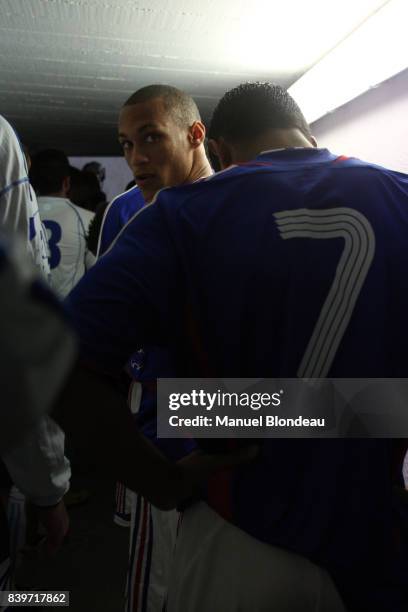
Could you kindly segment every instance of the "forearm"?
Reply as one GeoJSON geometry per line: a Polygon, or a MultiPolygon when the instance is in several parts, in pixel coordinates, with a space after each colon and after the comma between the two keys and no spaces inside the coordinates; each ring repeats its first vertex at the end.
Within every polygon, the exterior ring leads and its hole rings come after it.
{"type": "Polygon", "coordinates": [[[38,281],[37,276],[28,257],[23,257],[17,245],[9,248],[0,273],[0,335],[2,343],[0,357],[0,370],[2,374],[2,413],[4,422],[0,430],[0,451],[4,452],[17,444],[22,444],[23,435],[39,423],[43,416],[48,411],[65,381],[74,359],[76,344],[72,333],[68,328],[57,305],[52,303],[52,298],[38,281]]]}
{"type": "Polygon", "coordinates": [[[109,380],[98,374],[79,366],[75,370],[66,387],[54,412],[53,416],[73,441],[76,449],[88,463],[96,456],[98,458],[97,469],[106,475],[120,480],[130,488],[141,493],[152,503],[162,509],[170,509],[196,494],[201,484],[215,472],[221,469],[230,469],[252,460],[257,456],[257,447],[242,448],[232,453],[213,455],[206,455],[198,452],[192,454],[175,464],[167,460],[138,430],[124,398],[119,395],[109,380]]]}
{"type": "Polygon", "coordinates": [[[73,373],[64,390],[54,411],[53,416],[71,439],[82,460],[108,477],[117,478],[123,482],[130,488],[141,493],[154,504],[164,509],[175,507],[181,500],[191,495],[192,488],[185,476],[184,470],[168,461],[138,430],[124,399],[117,392],[113,384],[106,378],[88,369],[78,366],[73,373]]]}
{"type": "Polygon", "coordinates": [[[32,503],[41,506],[50,506],[59,502],[68,489],[71,472],[69,461],[64,455],[64,434],[56,424],[49,417],[44,417],[38,425],[27,433],[23,439],[2,457],[12,479],[17,486],[32,503]]]}

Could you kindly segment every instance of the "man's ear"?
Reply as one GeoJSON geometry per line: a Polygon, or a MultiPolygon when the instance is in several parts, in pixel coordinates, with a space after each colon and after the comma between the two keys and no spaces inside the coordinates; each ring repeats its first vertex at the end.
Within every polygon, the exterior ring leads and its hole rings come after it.
{"type": "Polygon", "coordinates": [[[233,163],[232,158],[232,152],[230,147],[222,137],[218,140],[210,139],[208,142],[208,146],[211,154],[218,158],[221,168],[224,169],[228,167],[233,163]]]}
{"type": "Polygon", "coordinates": [[[189,129],[189,140],[194,148],[198,148],[204,142],[205,138],[206,132],[204,124],[199,121],[195,121],[189,129]]]}
{"type": "Polygon", "coordinates": [[[66,196],[69,192],[71,187],[71,180],[70,176],[65,176],[67,177],[64,177],[62,185],[62,191],[66,196]]]}

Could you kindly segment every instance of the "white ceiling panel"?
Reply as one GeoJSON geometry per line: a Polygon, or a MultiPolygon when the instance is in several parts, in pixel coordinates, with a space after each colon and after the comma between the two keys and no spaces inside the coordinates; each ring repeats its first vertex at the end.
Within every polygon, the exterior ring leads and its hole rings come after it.
{"type": "Polygon", "coordinates": [[[115,127],[118,110],[126,98],[139,87],[154,83],[168,83],[183,89],[195,97],[206,122],[220,96],[229,88],[248,80],[271,80],[288,86],[386,2],[382,0],[314,0],[252,0],[149,0],[0,0],[0,112],[13,122],[26,142],[34,148],[52,146],[65,149],[69,154],[112,154],[117,152],[115,127]]]}

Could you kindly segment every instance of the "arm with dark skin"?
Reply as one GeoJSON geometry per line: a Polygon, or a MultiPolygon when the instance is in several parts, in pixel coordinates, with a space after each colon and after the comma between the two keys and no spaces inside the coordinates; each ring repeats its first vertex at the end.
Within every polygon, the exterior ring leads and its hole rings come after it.
{"type": "Polygon", "coordinates": [[[253,448],[241,449],[235,453],[213,456],[202,454],[195,454],[175,464],[167,460],[137,429],[125,401],[116,390],[110,379],[83,366],[77,365],[66,385],[53,412],[52,416],[64,430],[67,437],[72,438],[82,457],[86,460],[97,457],[98,471],[121,481],[130,489],[140,492],[154,505],[164,510],[172,509],[196,493],[200,484],[216,471],[231,468],[253,459],[256,453],[253,448]]]}

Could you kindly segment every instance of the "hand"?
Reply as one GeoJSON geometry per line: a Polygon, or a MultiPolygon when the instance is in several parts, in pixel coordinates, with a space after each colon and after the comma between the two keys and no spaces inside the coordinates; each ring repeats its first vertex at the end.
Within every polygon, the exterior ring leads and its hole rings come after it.
{"type": "Polygon", "coordinates": [[[40,523],[44,528],[46,532],[46,538],[43,546],[47,555],[54,555],[61,546],[68,532],[69,526],[69,518],[63,499],[57,505],[45,507],[36,506],[37,515],[40,523]]]}

